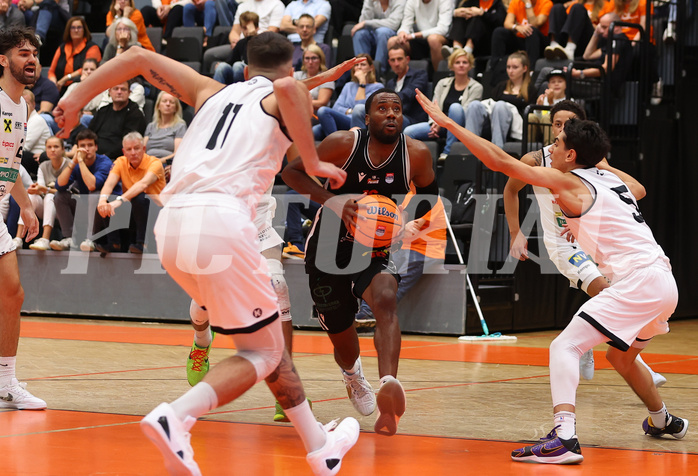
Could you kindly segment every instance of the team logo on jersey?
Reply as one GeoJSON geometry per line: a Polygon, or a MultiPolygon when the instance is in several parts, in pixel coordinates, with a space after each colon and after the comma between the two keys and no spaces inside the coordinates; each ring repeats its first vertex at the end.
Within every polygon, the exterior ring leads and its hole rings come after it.
{"type": "Polygon", "coordinates": [[[367,183],[370,185],[380,184],[380,179],[376,176],[372,176],[368,181],[367,183]]]}
{"type": "Polygon", "coordinates": [[[360,183],[364,178],[365,178],[366,174],[361,172],[358,172],[358,179],[360,183]]]}
{"type": "Polygon", "coordinates": [[[390,184],[394,182],[394,173],[388,173],[387,175],[386,173],[385,182],[388,184],[390,184]]]}
{"type": "Polygon", "coordinates": [[[23,126],[25,133],[27,129],[27,123],[23,123],[19,121],[16,121],[15,124],[15,129],[20,128],[20,130],[23,126]]]}
{"type": "Polygon", "coordinates": [[[579,267],[584,263],[590,260],[589,256],[583,251],[579,251],[570,257],[568,261],[575,267],[579,267]]]}
{"type": "Polygon", "coordinates": [[[4,123],[4,132],[9,133],[13,132],[12,131],[12,119],[3,119],[4,123]]]}

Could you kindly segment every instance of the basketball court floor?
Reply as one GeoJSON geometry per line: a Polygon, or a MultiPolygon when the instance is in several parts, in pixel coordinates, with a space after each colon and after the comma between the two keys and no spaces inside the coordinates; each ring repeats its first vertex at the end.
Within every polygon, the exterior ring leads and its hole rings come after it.
{"type": "MultiPolygon", "coordinates": [[[[359,416],[349,402],[326,335],[320,332],[296,332],[294,359],[320,422],[351,416],[358,418],[363,430],[356,446],[346,455],[340,475],[470,475],[687,475],[698,474],[698,320],[672,322],[672,333],[656,338],[643,353],[645,361],[669,380],[660,390],[669,411],[692,422],[684,440],[649,438],[640,429],[647,410],[605,360],[605,345],[595,348],[596,370],[594,380],[581,382],[577,400],[578,433],[585,462],[575,466],[536,465],[511,462],[510,451],[546,435],[552,426],[547,347],[557,332],[521,333],[516,343],[462,343],[453,337],[403,336],[399,377],[407,392],[407,411],[394,438],[373,434],[374,416],[359,416]]],[[[48,411],[0,411],[1,470],[3,475],[160,475],[166,472],[158,451],[140,432],[138,421],[160,402],[173,400],[188,389],[184,368],[192,339],[192,329],[186,324],[150,324],[28,317],[23,320],[17,371],[32,393],[48,401],[48,411]]],[[[236,401],[205,416],[192,428],[192,445],[203,475],[310,475],[302,445],[290,424],[273,423],[274,399],[262,383],[236,401]]],[[[368,380],[378,385],[377,366],[371,337],[361,338],[362,359],[368,380]]],[[[234,353],[231,339],[217,335],[211,357],[212,364],[234,353]]]]}

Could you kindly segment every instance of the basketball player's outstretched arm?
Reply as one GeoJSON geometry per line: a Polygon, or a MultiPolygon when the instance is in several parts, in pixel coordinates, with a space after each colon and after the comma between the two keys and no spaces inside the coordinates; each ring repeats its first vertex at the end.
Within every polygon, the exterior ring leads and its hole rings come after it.
{"type": "Polygon", "coordinates": [[[355,64],[367,61],[365,57],[358,58],[354,57],[341,63],[326,71],[320,73],[315,76],[300,81],[310,90],[311,90],[320,85],[332,81],[337,81],[345,72],[350,70],[355,64]]]}
{"type": "Polygon", "coordinates": [[[99,68],[84,81],[80,82],[76,88],[60,100],[53,113],[57,123],[62,129],[61,136],[66,137],[77,124],[79,111],[91,99],[112,86],[142,75],[154,86],[169,93],[198,110],[204,101],[224,87],[221,83],[196,72],[191,68],[167,57],[139,47],[133,47],[124,53],[109,61],[99,68]]]}
{"type": "Polygon", "coordinates": [[[564,173],[557,169],[545,167],[533,167],[514,158],[492,143],[465,129],[449,118],[418,89],[417,100],[430,117],[440,126],[449,130],[462,142],[467,145],[468,149],[484,164],[492,170],[501,172],[509,176],[530,184],[548,188],[558,196],[558,201],[565,211],[571,214],[580,214],[583,210],[583,197],[587,197],[589,193],[581,180],[572,174],[564,173]]]}
{"type": "MultiPolygon", "coordinates": [[[[504,188],[503,195],[504,206],[506,219],[509,226],[510,234],[510,252],[511,256],[522,261],[528,259],[527,242],[526,237],[520,232],[519,213],[519,192],[527,183],[515,178],[509,178],[504,188]]],[[[531,166],[536,166],[541,164],[542,158],[542,150],[537,150],[526,154],[521,159],[522,162],[531,166]]]]}

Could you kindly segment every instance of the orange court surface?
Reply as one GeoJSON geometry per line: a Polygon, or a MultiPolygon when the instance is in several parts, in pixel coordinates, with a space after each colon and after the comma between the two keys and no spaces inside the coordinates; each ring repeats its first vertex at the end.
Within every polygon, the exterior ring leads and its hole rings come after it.
{"type": "MultiPolygon", "coordinates": [[[[356,417],[363,428],[357,444],[345,457],[340,474],[363,476],[382,475],[585,475],[677,476],[698,474],[698,319],[671,322],[672,333],[655,338],[642,354],[646,362],[669,381],[659,390],[670,412],[691,422],[685,439],[645,437],[641,428],[647,410],[605,359],[605,345],[595,348],[596,370],[593,380],[581,381],[577,396],[577,430],[585,462],[571,466],[524,464],[510,461],[510,451],[546,435],[552,428],[547,347],[558,331],[519,334],[516,342],[486,343],[461,343],[454,337],[403,335],[399,378],[407,393],[407,410],[394,437],[377,436],[373,431],[375,415],[363,417],[352,408],[333,357],[330,341],[322,331],[295,332],[294,359],[317,417],[323,424],[335,418],[356,417]]],[[[194,332],[188,324],[162,324],[24,317],[17,363],[19,379],[28,383],[28,390],[48,403],[48,411],[0,411],[1,475],[166,475],[160,453],[140,431],[138,421],[161,401],[172,401],[188,389],[185,367],[194,332]]],[[[311,475],[302,445],[289,423],[273,423],[274,399],[265,385],[260,383],[241,398],[206,415],[191,429],[195,457],[204,475],[311,475]]],[[[378,388],[377,362],[371,337],[361,338],[363,367],[368,380],[378,388]]],[[[212,365],[235,352],[230,338],[217,335],[211,354],[212,365]]]]}

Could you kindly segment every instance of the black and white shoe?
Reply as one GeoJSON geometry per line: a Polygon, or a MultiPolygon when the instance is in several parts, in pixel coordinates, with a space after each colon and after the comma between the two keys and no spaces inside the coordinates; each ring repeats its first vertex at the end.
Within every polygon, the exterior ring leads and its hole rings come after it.
{"type": "Polygon", "coordinates": [[[201,472],[197,463],[193,460],[194,453],[190,443],[191,436],[189,430],[197,420],[188,416],[183,423],[175,414],[171,406],[167,403],[162,403],[141,420],[141,430],[158,448],[162,454],[167,470],[171,475],[184,476],[200,476],[201,472]]]}

